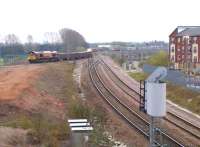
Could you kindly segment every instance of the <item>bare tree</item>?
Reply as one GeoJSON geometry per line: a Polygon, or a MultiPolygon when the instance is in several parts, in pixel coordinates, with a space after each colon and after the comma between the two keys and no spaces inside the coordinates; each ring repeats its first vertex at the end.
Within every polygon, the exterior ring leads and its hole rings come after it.
{"type": "Polygon", "coordinates": [[[77,51],[78,47],[79,48],[85,47],[84,48],[88,45],[87,44],[83,36],[79,33],[73,30],[66,28],[64,28],[59,31],[60,33],[61,38],[64,45],[65,51],[70,52],[77,51]]]}
{"type": "Polygon", "coordinates": [[[33,40],[34,42],[33,37],[32,35],[28,35],[27,38],[27,43],[29,44],[33,44],[33,40]]]}
{"type": "Polygon", "coordinates": [[[19,38],[14,34],[10,34],[6,35],[4,39],[6,44],[12,45],[15,44],[19,44],[20,42],[19,38]]]}
{"type": "Polygon", "coordinates": [[[44,35],[46,42],[52,44],[61,43],[61,38],[59,34],[60,33],[54,32],[46,32],[44,35]]]}
{"type": "Polygon", "coordinates": [[[36,47],[34,43],[34,40],[32,35],[28,35],[27,38],[27,43],[25,45],[25,49],[24,47],[25,52],[28,52],[36,49],[36,47]]]}

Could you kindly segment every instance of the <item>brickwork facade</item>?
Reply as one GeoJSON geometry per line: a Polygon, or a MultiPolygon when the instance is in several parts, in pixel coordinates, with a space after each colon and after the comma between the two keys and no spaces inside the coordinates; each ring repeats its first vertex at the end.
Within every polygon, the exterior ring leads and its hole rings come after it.
{"type": "Polygon", "coordinates": [[[169,55],[170,67],[176,69],[192,70],[200,67],[200,26],[198,31],[198,28],[190,27],[192,28],[188,27],[183,28],[183,26],[180,31],[178,27],[170,34],[169,39],[169,55]],[[199,35],[198,33],[199,30],[199,35]]]}

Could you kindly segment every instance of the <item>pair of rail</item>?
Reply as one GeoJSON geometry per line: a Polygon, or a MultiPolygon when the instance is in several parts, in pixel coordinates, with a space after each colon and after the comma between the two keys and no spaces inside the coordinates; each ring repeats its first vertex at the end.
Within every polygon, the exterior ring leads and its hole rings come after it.
{"type": "MultiPolygon", "coordinates": [[[[136,112],[122,102],[105,84],[105,82],[103,82],[102,78],[99,73],[97,68],[99,64],[102,64],[102,62],[103,61],[99,60],[94,61],[94,59],[90,59],[88,60],[88,64],[89,74],[91,79],[94,86],[100,94],[113,109],[124,119],[133,127],[135,128],[145,136],[148,138],[149,136],[149,122],[143,118],[136,112]]],[[[164,132],[160,130],[159,131],[164,138],[162,141],[168,144],[179,146],[185,146],[179,142],[164,132]]],[[[161,142],[154,142],[159,146],[161,146],[161,142]]]]}

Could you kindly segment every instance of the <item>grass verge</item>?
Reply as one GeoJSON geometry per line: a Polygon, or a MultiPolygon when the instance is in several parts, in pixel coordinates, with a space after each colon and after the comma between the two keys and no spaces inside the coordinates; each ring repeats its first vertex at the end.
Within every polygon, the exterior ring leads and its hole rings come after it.
{"type": "MultiPolygon", "coordinates": [[[[193,91],[181,86],[174,85],[171,83],[167,83],[167,99],[168,99],[177,104],[199,115],[200,115],[200,93],[198,92],[193,91]]],[[[144,73],[129,73],[130,76],[134,79],[138,81],[143,80],[145,80],[147,78],[148,74],[144,73]]]]}
{"type": "Polygon", "coordinates": [[[181,86],[174,85],[169,83],[167,83],[167,98],[173,102],[193,112],[199,115],[200,115],[200,93],[198,92],[193,91],[181,86]]]}
{"type": "Polygon", "coordinates": [[[148,74],[142,72],[138,72],[134,73],[132,72],[127,73],[130,75],[128,76],[130,76],[137,81],[144,80],[148,77],[148,74]]]}

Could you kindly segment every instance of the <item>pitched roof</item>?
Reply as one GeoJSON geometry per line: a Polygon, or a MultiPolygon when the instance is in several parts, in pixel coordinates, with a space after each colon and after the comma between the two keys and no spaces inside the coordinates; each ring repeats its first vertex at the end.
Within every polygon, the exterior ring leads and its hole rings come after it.
{"type": "Polygon", "coordinates": [[[200,26],[180,26],[178,27],[177,28],[177,36],[200,36],[200,26]]]}

